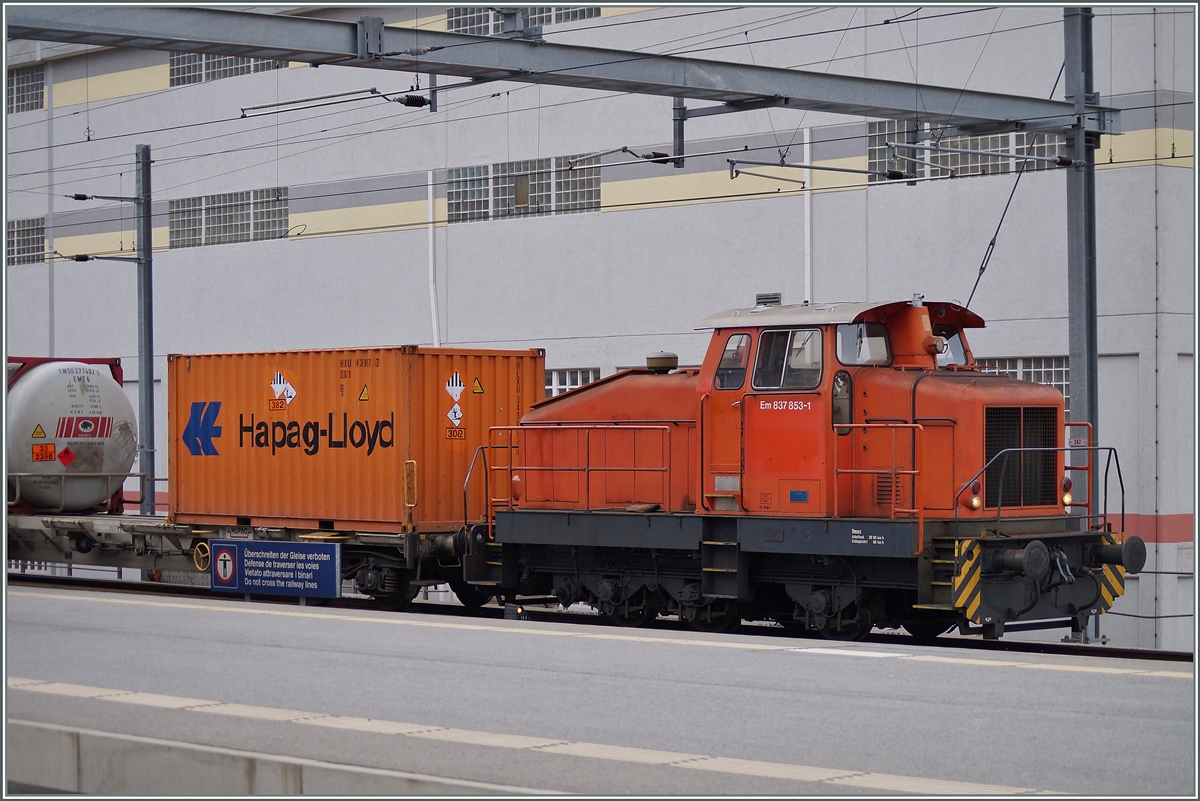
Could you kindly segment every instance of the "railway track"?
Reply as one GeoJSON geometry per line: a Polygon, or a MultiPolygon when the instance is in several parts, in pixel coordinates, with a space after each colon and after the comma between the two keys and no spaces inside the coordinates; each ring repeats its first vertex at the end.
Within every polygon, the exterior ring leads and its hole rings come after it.
{"type": "MultiPolygon", "coordinates": [[[[939,648],[1016,653],[1030,653],[1193,663],[1195,654],[1187,652],[1115,647],[1098,643],[1089,644],[1008,640],[988,640],[944,635],[934,643],[939,648]]],[[[214,593],[206,587],[154,582],[141,582],[24,574],[9,571],[7,578],[10,586],[34,586],[57,589],[131,593],[169,597],[220,598],[241,597],[222,593],[214,593]]],[[[608,627],[612,625],[602,615],[568,611],[551,607],[548,599],[527,599],[522,603],[523,614],[532,620],[608,627]]],[[[407,611],[451,617],[504,619],[505,607],[493,603],[476,610],[470,610],[456,603],[434,602],[415,600],[407,611]]],[[[805,638],[769,622],[747,622],[723,636],[798,637],[826,642],[817,632],[805,638]]],[[[927,647],[931,643],[918,641],[906,634],[876,630],[865,638],[863,642],[911,647],[927,647]]],[[[332,600],[321,605],[330,608],[378,610],[378,606],[368,598],[350,596],[332,600]]],[[[660,618],[644,628],[654,630],[691,632],[691,627],[673,618],[660,618]]],[[[277,596],[251,596],[256,601],[296,606],[297,599],[277,596]]]]}

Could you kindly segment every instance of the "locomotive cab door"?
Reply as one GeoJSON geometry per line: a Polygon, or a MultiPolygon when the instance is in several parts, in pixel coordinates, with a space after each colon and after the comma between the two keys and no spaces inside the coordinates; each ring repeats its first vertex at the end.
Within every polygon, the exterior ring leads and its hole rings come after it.
{"type": "Polygon", "coordinates": [[[744,506],[750,512],[794,516],[821,516],[826,514],[825,492],[826,451],[830,434],[829,398],[823,388],[825,381],[823,331],[817,327],[784,330],[768,330],[761,334],[749,391],[743,400],[744,506]]]}
{"type": "Polygon", "coordinates": [[[712,388],[701,396],[701,409],[703,448],[701,484],[704,510],[721,512],[736,512],[742,508],[742,464],[743,402],[749,382],[752,339],[749,333],[733,332],[728,334],[721,345],[721,355],[713,379],[712,388]]]}

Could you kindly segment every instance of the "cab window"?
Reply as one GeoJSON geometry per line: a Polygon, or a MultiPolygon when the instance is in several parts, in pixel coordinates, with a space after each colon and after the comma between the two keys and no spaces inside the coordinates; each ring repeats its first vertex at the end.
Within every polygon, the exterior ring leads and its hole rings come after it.
{"type": "Polygon", "coordinates": [[[822,370],[822,338],[820,329],[800,329],[788,331],[767,331],[760,335],[758,357],[755,369],[753,385],[756,389],[778,389],[811,390],[820,386],[822,370]]]}
{"type": "Polygon", "coordinates": [[[891,363],[890,343],[886,326],[881,323],[852,323],[838,326],[836,332],[838,360],[844,365],[850,366],[869,365],[883,365],[891,363]]]}
{"type": "Polygon", "coordinates": [[[950,365],[967,365],[966,354],[961,333],[956,326],[948,325],[933,325],[933,335],[946,339],[947,347],[945,352],[938,354],[937,361],[939,367],[944,367],[950,365]]]}
{"type": "Polygon", "coordinates": [[[726,343],[721,359],[716,371],[715,384],[716,389],[730,390],[740,389],[743,385],[747,370],[750,346],[750,337],[746,334],[735,334],[730,336],[726,343]]]}

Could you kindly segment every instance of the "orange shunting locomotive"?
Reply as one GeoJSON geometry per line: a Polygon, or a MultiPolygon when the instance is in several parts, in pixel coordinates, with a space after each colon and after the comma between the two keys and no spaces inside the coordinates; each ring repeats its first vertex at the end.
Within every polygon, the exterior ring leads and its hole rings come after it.
{"type": "Polygon", "coordinates": [[[1093,475],[1117,477],[1120,465],[1113,450],[1092,446],[1089,426],[1064,421],[1064,399],[1057,389],[980,371],[964,332],[984,325],[982,318],[956,304],[914,301],[759,307],[727,311],[701,321],[714,334],[700,369],[678,369],[671,354],[652,355],[646,368],[627,370],[534,405],[518,426],[494,427],[489,434],[487,522],[468,527],[465,580],[511,593],[553,593],[562,604],[589,603],[618,623],[637,625],[674,613],[701,630],[723,630],[745,619],[769,619],[836,638],[861,638],[874,626],[903,627],[916,637],[934,637],[954,627],[993,638],[1019,628],[1086,627],[1089,617],[1107,611],[1146,559],[1142,540],[1123,536],[1123,500],[1109,508],[1106,489],[1083,501],[1093,475]]]}

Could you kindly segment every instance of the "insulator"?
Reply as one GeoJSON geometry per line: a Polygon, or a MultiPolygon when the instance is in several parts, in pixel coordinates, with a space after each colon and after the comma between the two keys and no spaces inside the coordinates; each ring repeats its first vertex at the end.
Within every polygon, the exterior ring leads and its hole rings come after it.
{"type": "Polygon", "coordinates": [[[401,101],[402,105],[410,107],[423,107],[428,105],[428,99],[423,96],[418,95],[408,94],[401,101]]]}
{"type": "Polygon", "coordinates": [[[902,171],[894,170],[887,170],[886,173],[886,180],[896,180],[905,179],[907,176],[902,171]]]}
{"type": "Polygon", "coordinates": [[[74,193],[76,194],[70,195],[71,199],[79,201],[89,200],[89,195],[78,193],[74,193]]]}
{"type": "Polygon", "coordinates": [[[1055,162],[1058,166],[1063,167],[1067,167],[1072,166],[1074,162],[1071,158],[1067,156],[1060,155],[1056,157],[1055,162]]]}
{"type": "Polygon", "coordinates": [[[671,160],[669,154],[658,151],[654,151],[642,157],[648,159],[654,163],[667,163],[671,160]]]}
{"type": "Polygon", "coordinates": [[[71,260],[78,262],[86,262],[91,260],[91,257],[88,255],[84,255],[75,255],[71,257],[71,260]]]}

